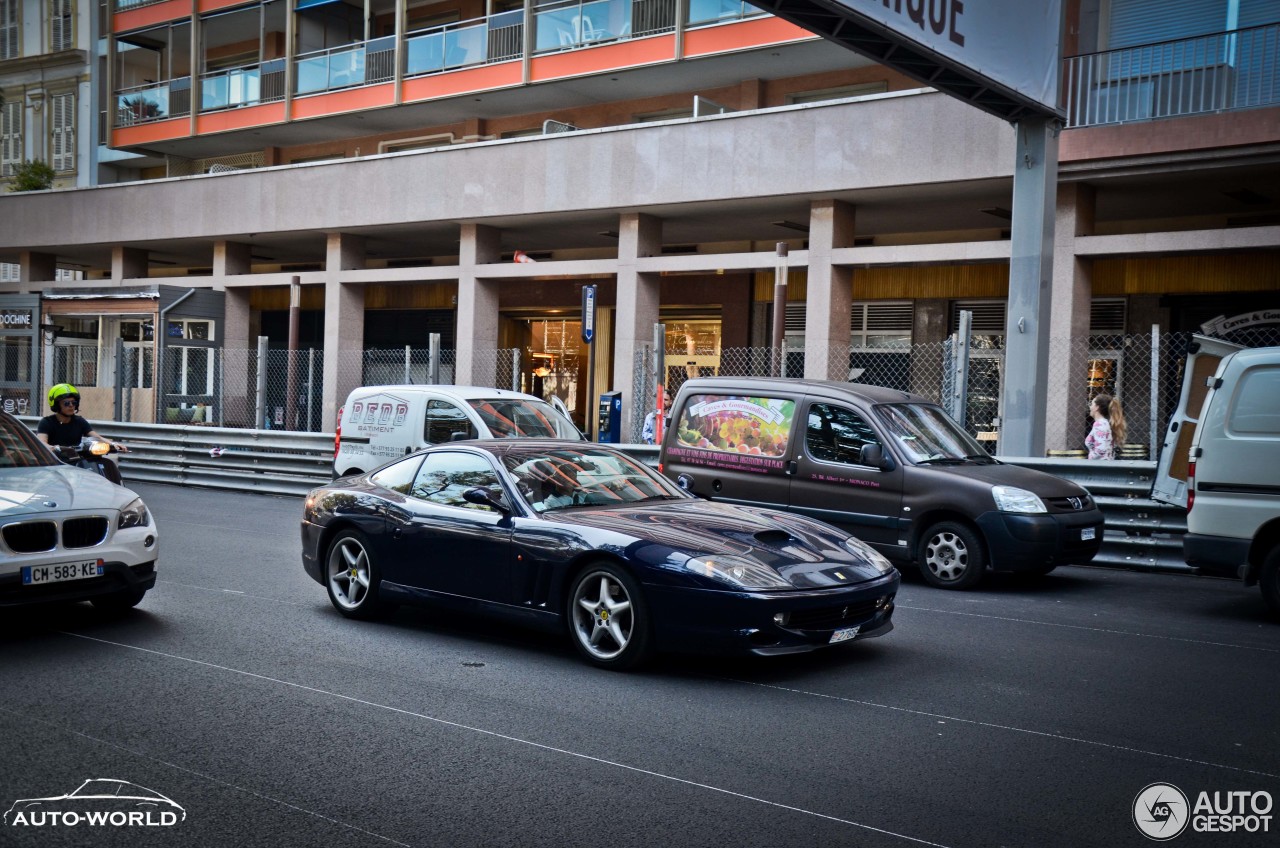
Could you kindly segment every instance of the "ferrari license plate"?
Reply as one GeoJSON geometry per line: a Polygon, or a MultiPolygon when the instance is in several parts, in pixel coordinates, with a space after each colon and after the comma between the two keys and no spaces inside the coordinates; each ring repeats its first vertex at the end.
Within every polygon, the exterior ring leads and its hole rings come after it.
{"type": "Polygon", "coordinates": [[[1096,536],[1096,528],[1091,527],[1081,529],[1081,539],[1084,541],[1094,540],[1096,536]]]}
{"type": "Polygon", "coordinates": [[[860,631],[860,626],[855,627],[845,628],[834,631],[828,643],[833,644],[849,640],[857,636],[860,631]]]}
{"type": "Polygon", "coordinates": [[[104,572],[103,560],[95,559],[77,562],[52,564],[40,566],[24,566],[21,570],[23,585],[41,585],[49,583],[83,579],[101,576],[104,572]]]}

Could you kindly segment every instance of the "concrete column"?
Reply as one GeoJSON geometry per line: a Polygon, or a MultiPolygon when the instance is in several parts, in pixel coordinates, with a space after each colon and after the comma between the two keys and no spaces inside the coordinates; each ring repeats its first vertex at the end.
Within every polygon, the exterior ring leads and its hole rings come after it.
{"type": "Polygon", "coordinates": [[[251,322],[250,291],[246,288],[225,289],[224,316],[222,327],[222,353],[226,367],[222,368],[223,380],[223,410],[213,410],[229,426],[255,426],[254,391],[256,387],[251,380],[252,369],[248,367],[251,349],[256,348],[256,340],[251,342],[251,322]]]}
{"type": "Polygon", "coordinates": [[[1082,428],[1090,398],[1087,383],[1087,366],[1092,293],[1092,259],[1076,257],[1074,249],[1075,237],[1093,235],[1095,214],[1095,191],[1090,185],[1079,183],[1063,183],[1057,191],[1053,270],[1050,289],[1049,360],[1052,365],[1046,374],[1045,449],[1074,449],[1082,446],[1084,435],[1082,428]]]}
{"type": "Polygon", "coordinates": [[[215,242],[214,247],[212,270],[213,288],[222,290],[226,286],[218,281],[220,277],[235,276],[251,273],[251,248],[250,244],[220,240],[215,242]]]}
{"type": "MultiPolygon", "coordinates": [[[[637,350],[653,341],[653,325],[659,321],[660,293],[660,275],[635,271],[637,258],[660,255],[662,244],[662,219],[636,212],[620,215],[617,269],[616,312],[614,326],[614,370],[612,386],[595,385],[597,393],[611,389],[623,392],[623,418],[621,424],[624,442],[629,441],[636,419],[642,420],[655,387],[635,385],[635,358],[637,350]]],[[[597,408],[596,399],[590,398],[587,405],[589,419],[597,408]]]]}
{"type": "Polygon", "coordinates": [[[40,290],[40,283],[56,281],[56,255],[29,251],[24,251],[19,254],[19,286],[18,291],[24,293],[33,293],[40,290]]]}
{"type": "Polygon", "coordinates": [[[147,250],[117,245],[112,250],[111,279],[113,285],[122,285],[124,280],[129,279],[146,278],[149,274],[149,255],[147,250]]]}
{"type": "Polygon", "coordinates": [[[341,271],[363,268],[365,256],[364,238],[342,233],[328,233],[327,238],[325,300],[324,359],[322,413],[323,426],[330,429],[336,427],[338,409],[352,389],[362,384],[362,368],[364,309],[364,290],[362,285],[341,283],[341,271]]]}
{"type": "Polygon", "coordinates": [[[812,379],[848,380],[848,358],[851,336],[850,329],[852,290],[852,270],[832,265],[831,250],[852,246],[856,223],[855,206],[831,199],[811,203],[808,278],[806,311],[805,378],[812,379]]]}
{"type": "Polygon", "coordinates": [[[476,277],[476,266],[499,261],[501,231],[495,228],[476,224],[463,224],[460,238],[458,295],[456,319],[457,356],[455,383],[461,385],[495,386],[497,361],[492,355],[498,345],[499,311],[499,282],[476,277]]]}

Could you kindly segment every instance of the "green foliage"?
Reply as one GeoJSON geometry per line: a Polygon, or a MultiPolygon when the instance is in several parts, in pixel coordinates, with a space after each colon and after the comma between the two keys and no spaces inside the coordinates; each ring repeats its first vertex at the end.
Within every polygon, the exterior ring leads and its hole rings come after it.
{"type": "Polygon", "coordinates": [[[44,190],[52,187],[55,174],[54,169],[46,162],[42,160],[26,160],[19,165],[15,166],[11,184],[9,188],[10,192],[20,192],[44,190]]]}

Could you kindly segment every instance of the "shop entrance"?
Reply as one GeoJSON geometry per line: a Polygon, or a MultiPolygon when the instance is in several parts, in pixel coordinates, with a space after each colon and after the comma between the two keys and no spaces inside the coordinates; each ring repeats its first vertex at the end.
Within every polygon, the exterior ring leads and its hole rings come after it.
{"type": "Polygon", "coordinates": [[[42,405],[38,403],[39,387],[39,295],[0,296],[0,408],[17,415],[44,414],[42,405]]]}
{"type": "MultiPolygon", "coordinates": [[[[579,428],[584,428],[588,422],[586,397],[589,355],[588,345],[581,340],[582,326],[579,318],[551,317],[523,317],[510,320],[520,337],[521,361],[520,390],[556,404],[559,400],[579,428]]],[[[597,336],[596,344],[601,346],[602,340],[597,336]]]]}

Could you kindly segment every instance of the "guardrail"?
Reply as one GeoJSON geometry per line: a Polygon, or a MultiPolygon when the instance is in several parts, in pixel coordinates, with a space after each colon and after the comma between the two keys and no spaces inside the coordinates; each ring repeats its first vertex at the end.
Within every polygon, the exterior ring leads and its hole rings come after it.
{"type": "MultiPolygon", "coordinates": [[[[331,480],[334,434],[187,426],[155,425],[104,422],[96,426],[99,433],[128,445],[130,452],[120,456],[120,469],[126,481],[168,483],[285,495],[301,495],[331,480]]],[[[1068,478],[1086,488],[1102,508],[1106,522],[1103,545],[1092,564],[1127,569],[1191,573],[1182,556],[1182,537],[1186,531],[1185,511],[1149,499],[1156,463],[1149,461],[1095,461],[1001,456],[1001,461],[1068,478]]],[[[658,447],[639,444],[625,444],[616,446],[652,467],[657,465],[658,447]]],[[[33,416],[20,419],[33,428],[39,420],[33,416]]]]}
{"type": "MultiPolygon", "coordinates": [[[[94,424],[96,432],[129,448],[127,454],[117,454],[122,475],[128,483],[133,481],[183,484],[211,488],[250,491],[281,495],[304,495],[311,489],[331,480],[334,435],[310,433],[213,427],[135,424],[118,422],[103,422],[94,424]]],[[[22,421],[34,429],[39,419],[25,416],[22,421]]]]}

